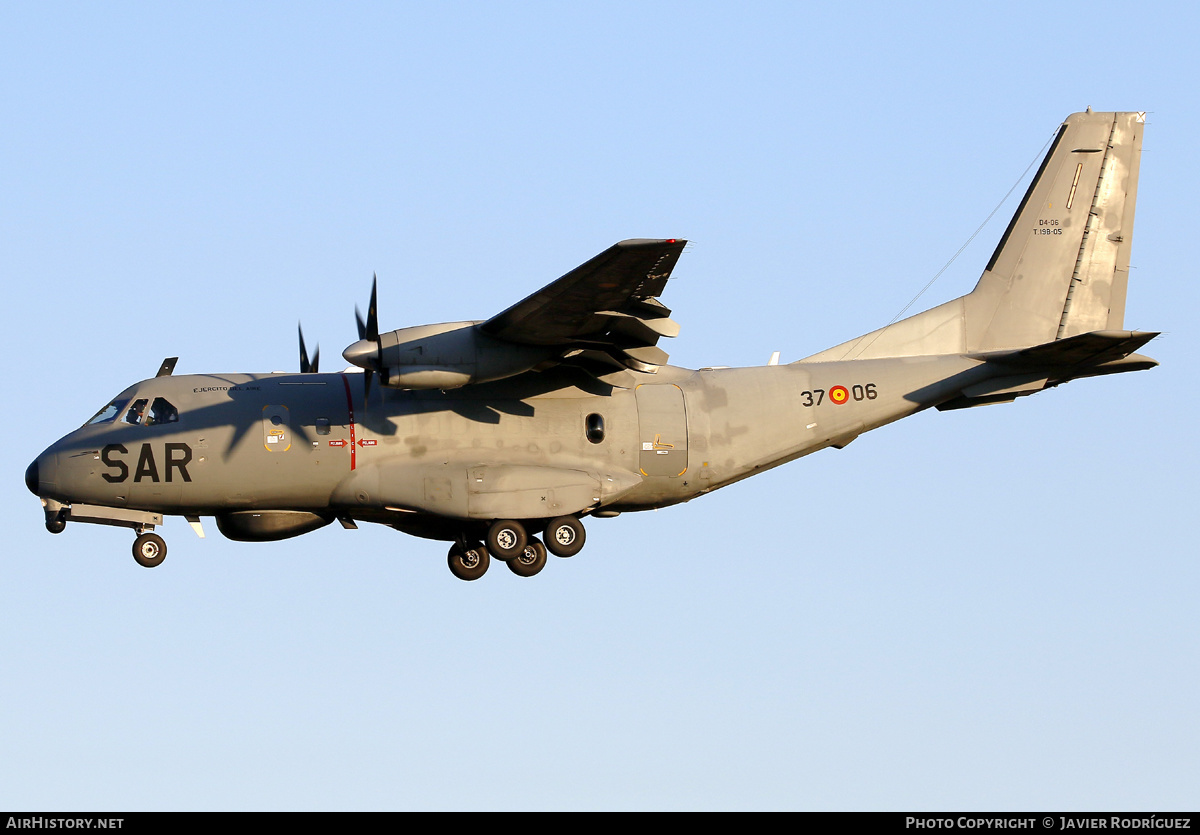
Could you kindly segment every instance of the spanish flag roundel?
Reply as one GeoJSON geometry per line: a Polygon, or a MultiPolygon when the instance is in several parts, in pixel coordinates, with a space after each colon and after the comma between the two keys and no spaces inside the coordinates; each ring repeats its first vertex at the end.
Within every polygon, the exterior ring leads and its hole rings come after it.
{"type": "Polygon", "coordinates": [[[832,387],[829,391],[829,396],[833,403],[839,405],[846,403],[849,398],[849,391],[843,386],[839,385],[832,387]]]}

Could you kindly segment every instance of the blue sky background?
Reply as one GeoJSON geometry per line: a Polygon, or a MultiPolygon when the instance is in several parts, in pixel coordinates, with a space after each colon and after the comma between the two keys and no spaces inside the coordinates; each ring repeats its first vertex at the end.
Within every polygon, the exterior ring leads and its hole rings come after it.
{"type": "MultiPolygon", "coordinates": [[[[7,4],[0,8],[0,314],[8,371],[10,426],[0,457],[3,552],[0,588],[0,807],[36,809],[1183,809],[1200,800],[1200,645],[1196,617],[1196,152],[1197,11],[1192,5],[642,3],[384,4],[7,4]],[[679,366],[763,364],[776,349],[790,362],[888,322],[974,232],[1070,111],[1148,110],[1126,326],[1165,333],[1144,350],[1163,363],[1151,372],[1080,382],[1006,406],[915,417],[681,507],[589,523],[587,550],[527,581],[499,569],[468,585],[447,572],[444,546],[368,525],[255,546],[195,536],[180,518],[163,526],[172,553],[154,572],[133,564],[128,531],[80,524],[51,537],[21,477],[30,460],[126,386],[178,354],[178,373],[294,369],[297,319],[334,369],[377,270],[383,328],[490,316],[624,237],[684,237],[691,240],[664,297],[684,330],[667,348],[679,366]]],[[[1023,186],[915,309],[968,292],[1000,236],[1023,186]]]]}

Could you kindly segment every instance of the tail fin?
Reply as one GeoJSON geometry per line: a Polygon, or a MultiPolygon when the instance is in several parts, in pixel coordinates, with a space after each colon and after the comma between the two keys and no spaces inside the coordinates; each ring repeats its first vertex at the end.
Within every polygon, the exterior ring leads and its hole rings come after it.
{"type": "Polygon", "coordinates": [[[970,294],[803,360],[818,361],[938,354],[979,353],[1025,348],[1093,331],[1122,329],[1145,113],[1096,113],[1089,111],[1067,117],[974,290],[970,294]]]}
{"type": "Polygon", "coordinates": [[[966,350],[980,352],[1032,346],[1096,330],[1122,330],[1144,118],[1143,113],[1095,113],[1088,111],[1067,118],[974,291],[965,298],[966,350]]]}

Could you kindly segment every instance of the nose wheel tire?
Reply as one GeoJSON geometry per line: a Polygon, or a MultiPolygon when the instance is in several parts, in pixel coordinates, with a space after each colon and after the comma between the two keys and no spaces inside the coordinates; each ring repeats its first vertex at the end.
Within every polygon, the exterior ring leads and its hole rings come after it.
{"type": "Polygon", "coordinates": [[[161,564],[165,559],[167,552],[167,546],[162,537],[152,533],[143,533],[136,538],[132,550],[135,561],[140,565],[147,568],[152,568],[161,564]]]}
{"type": "Polygon", "coordinates": [[[460,579],[466,581],[472,581],[478,579],[487,571],[490,561],[487,547],[475,542],[462,546],[457,543],[451,547],[448,556],[448,564],[451,572],[460,579]]]}
{"type": "Polygon", "coordinates": [[[520,522],[509,520],[498,520],[492,524],[488,531],[486,539],[487,548],[490,554],[503,561],[508,561],[522,554],[528,541],[528,536],[524,527],[520,522]]]}
{"type": "Polygon", "coordinates": [[[541,571],[547,563],[547,548],[535,537],[530,537],[522,553],[507,562],[508,568],[515,574],[522,577],[532,577],[541,571]]]}
{"type": "Polygon", "coordinates": [[[578,553],[584,545],[586,536],[582,523],[576,518],[572,516],[565,516],[551,520],[545,531],[545,547],[552,553],[559,557],[570,557],[578,553]]]}

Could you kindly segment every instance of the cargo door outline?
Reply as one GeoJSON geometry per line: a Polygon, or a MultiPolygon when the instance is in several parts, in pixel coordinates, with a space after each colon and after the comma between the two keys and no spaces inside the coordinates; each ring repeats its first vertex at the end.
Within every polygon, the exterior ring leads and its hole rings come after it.
{"type": "Polygon", "coordinates": [[[639,424],[639,468],[642,476],[678,478],[688,470],[688,443],[685,399],[681,388],[676,384],[643,385],[638,386],[635,390],[639,424]]]}

